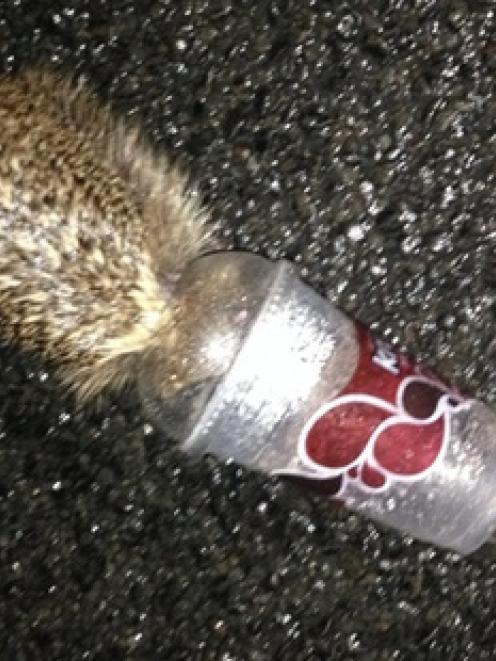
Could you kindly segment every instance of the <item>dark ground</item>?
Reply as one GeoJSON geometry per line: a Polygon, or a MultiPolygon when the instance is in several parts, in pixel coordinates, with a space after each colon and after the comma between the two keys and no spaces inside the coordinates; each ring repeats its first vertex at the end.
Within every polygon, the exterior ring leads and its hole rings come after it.
{"type": "MultiPolygon", "coordinates": [[[[494,249],[496,242],[496,16],[493,2],[440,2],[208,1],[1,0],[0,9],[0,68],[10,69],[43,59],[86,75],[123,110],[141,115],[151,137],[189,165],[231,244],[295,261],[309,282],[386,337],[411,348],[446,375],[489,401],[496,402],[496,275],[494,249]]],[[[106,405],[104,413],[75,413],[74,404],[38,362],[6,349],[1,352],[0,537],[0,661],[208,659],[227,661],[487,659],[496,659],[496,547],[488,546],[466,560],[384,531],[357,517],[332,513],[324,502],[309,501],[283,485],[207,460],[194,465],[148,425],[132,393],[106,405]]]]}

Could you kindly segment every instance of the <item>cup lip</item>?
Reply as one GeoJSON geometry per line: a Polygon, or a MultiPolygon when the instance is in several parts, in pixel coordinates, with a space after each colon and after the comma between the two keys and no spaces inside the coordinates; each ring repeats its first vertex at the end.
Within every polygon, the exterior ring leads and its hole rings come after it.
{"type": "Polygon", "coordinates": [[[290,262],[284,259],[272,261],[259,256],[255,256],[271,263],[273,268],[271,281],[268,283],[267,292],[261,306],[247,325],[237,352],[233,357],[228,369],[224,372],[213,388],[203,410],[191,428],[190,432],[181,445],[182,449],[186,452],[200,452],[208,447],[208,436],[204,434],[200,443],[198,439],[202,437],[202,430],[208,427],[213,411],[216,407],[217,399],[225,387],[226,381],[244,345],[248,342],[256,324],[273,302],[281,283],[288,274],[293,272],[294,268],[290,262]]]}

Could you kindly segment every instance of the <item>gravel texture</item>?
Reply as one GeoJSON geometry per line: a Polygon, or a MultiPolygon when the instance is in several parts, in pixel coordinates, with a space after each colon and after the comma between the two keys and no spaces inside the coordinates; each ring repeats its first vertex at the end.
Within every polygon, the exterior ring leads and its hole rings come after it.
{"type": "MultiPolygon", "coordinates": [[[[189,166],[230,245],[293,260],[308,282],[396,344],[410,348],[452,380],[491,402],[496,400],[495,310],[496,12],[493,2],[258,0],[72,0],[2,0],[0,7],[0,69],[14,69],[27,62],[50,61],[55,66],[83,73],[122,111],[141,116],[150,137],[189,166]]],[[[488,546],[467,559],[436,550],[305,497],[285,485],[209,460],[193,463],[149,425],[133,392],[105,403],[102,411],[78,410],[54,380],[49,367],[6,346],[0,353],[0,659],[20,661],[95,660],[204,660],[234,661],[309,660],[480,660],[496,658],[496,546],[488,546]]]]}

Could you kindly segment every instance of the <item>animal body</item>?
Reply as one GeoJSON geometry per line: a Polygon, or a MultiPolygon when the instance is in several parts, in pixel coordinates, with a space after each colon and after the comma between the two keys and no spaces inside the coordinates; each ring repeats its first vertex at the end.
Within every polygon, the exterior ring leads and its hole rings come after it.
{"type": "Polygon", "coordinates": [[[149,146],[138,128],[115,116],[82,82],[72,82],[60,74],[32,70],[0,77],[0,337],[44,354],[57,365],[62,379],[84,399],[109,386],[120,387],[131,378],[137,361],[159,344],[171,345],[174,332],[174,284],[187,263],[213,246],[206,214],[180,172],[149,146]]]}

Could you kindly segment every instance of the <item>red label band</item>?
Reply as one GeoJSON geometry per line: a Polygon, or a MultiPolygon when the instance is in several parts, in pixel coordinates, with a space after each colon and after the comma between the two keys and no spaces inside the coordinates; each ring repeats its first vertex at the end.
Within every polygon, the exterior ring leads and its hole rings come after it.
{"type": "Polygon", "coordinates": [[[430,473],[442,459],[449,441],[451,412],[465,401],[460,393],[448,387],[431,372],[422,367],[407,355],[395,352],[386,344],[373,338],[367,329],[357,324],[357,335],[359,343],[359,360],[354,375],[348,384],[336,397],[319,408],[305,424],[299,439],[299,457],[303,464],[312,470],[319,484],[309,484],[315,480],[304,481],[321,492],[328,486],[328,492],[338,497],[343,494],[346,483],[351,481],[364,492],[375,493],[386,490],[394,481],[409,482],[420,480],[430,473]]]}

